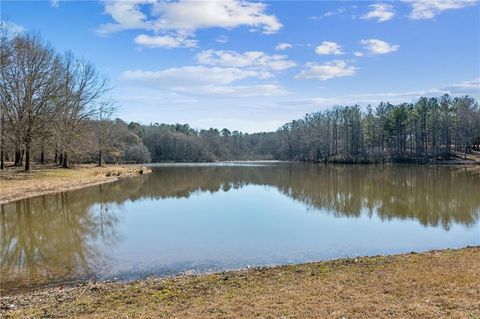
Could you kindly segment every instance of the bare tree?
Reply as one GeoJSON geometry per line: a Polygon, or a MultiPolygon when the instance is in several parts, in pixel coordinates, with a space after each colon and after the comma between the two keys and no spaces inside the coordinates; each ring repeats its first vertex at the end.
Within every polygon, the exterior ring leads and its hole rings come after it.
{"type": "Polygon", "coordinates": [[[119,108],[111,101],[103,101],[99,103],[97,111],[96,121],[95,125],[98,144],[98,166],[102,166],[103,160],[103,153],[105,149],[107,142],[110,138],[110,131],[111,127],[110,122],[113,115],[117,110],[119,108]]]}
{"type": "Polygon", "coordinates": [[[63,152],[62,157],[62,167],[67,168],[69,165],[69,153],[74,150],[75,142],[86,128],[87,120],[93,117],[97,111],[97,102],[108,89],[107,84],[107,80],[97,72],[92,64],[82,59],[75,59],[72,53],[66,53],[62,60],[62,67],[61,86],[59,98],[56,102],[57,121],[56,121],[59,140],[63,152]]]}
{"type": "MultiPolygon", "coordinates": [[[[2,70],[0,70],[0,76],[3,75],[3,70],[5,68],[11,63],[11,51],[9,43],[8,34],[7,24],[3,23],[0,26],[0,67],[2,70]]],[[[4,169],[4,160],[5,144],[6,140],[5,133],[6,129],[5,128],[6,123],[5,118],[6,107],[5,102],[6,102],[3,98],[2,91],[4,91],[0,89],[0,169],[4,169]]],[[[0,87],[6,85],[4,78],[1,76],[0,79],[0,87]]]]}
{"type": "Polygon", "coordinates": [[[4,106],[0,105],[0,152],[0,169],[4,169],[4,158],[5,140],[5,117],[3,107],[4,106]]]}
{"type": "Polygon", "coordinates": [[[58,91],[59,60],[52,48],[35,35],[16,35],[10,42],[11,57],[10,62],[0,69],[2,81],[0,88],[0,94],[6,116],[15,127],[14,129],[25,147],[25,171],[30,171],[30,166],[32,142],[38,131],[53,118],[55,109],[52,100],[58,91]]]}
{"type": "Polygon", "coordinates": [[[450,97],[447,93],[441,97],[440,104],[441,109],[443,113],[443,134],[444,154],[444,158],[447,159],[450,155],[450,131],[449,133],[450,127],[450,109],[452,102],[450,97]]]}

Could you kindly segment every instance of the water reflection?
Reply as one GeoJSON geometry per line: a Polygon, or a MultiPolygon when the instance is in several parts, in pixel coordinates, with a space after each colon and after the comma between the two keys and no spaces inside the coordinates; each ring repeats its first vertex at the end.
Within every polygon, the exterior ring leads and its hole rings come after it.
{"type": "Polygon", "coordinates": [[[280,192],[313,208],[333,214],[340,217],[359,217],[366,208],[371,216],[375,213],[384,220],[397,219],[415,219],[425,226],[441,226],[448,230],[452,223],[471,225],[476,223],[480,214],[480,179],[462,170],[445,167],[381,166],[358,166],[283,164],[279,163],[259,166],[196,166],[156,167],[155,173],[142,179],[124,181],[123,188],[129,189],[141,183],[141,190],[130,198],[144,198],[159,199],[173,197],[177,198],[188,197],[193,193],[227,191],[249,185],[262,185],[276,187],[280,192]]]}
{"type": "Polygon", "coordinates": [[[115,205],[103,199],[102,187],[89,188],[78,192],[69,192],[32,198],[19,201],[1,206],[0,217],[1,226],[0,291],[15,289],[47,283],[53,283],[86,277],[101,268],[106,266],[107,262],[98,245],[98,241],[107,246],[113,246],[119,239],[115,228],[118,221],[118,216],[115,212],[115,205]]]}
{"type": "Polygon", "coordinates": [[[477,227],[480,215],[480,179],[459,169],[443,167],[376,166],[328,166],[279,163],[264,165],[207,165],[201,166],[183,165],[155,167],[152,174],[135,178],[125,179],[115,183],[96,186],[76,191],[27,199],[1,206],[0,293],[40,284],[62,282],[97,275],[112,264],[106,252],[117,245],[121,245],[123,239],[118,230],[123,214],[123,207],[127,202],[130,206],[149,200],[153,201],[169,198],[188,198],[196,194],[209,192],[213,194],[226,192],[252,185],[277,189],[281,193],[307,207],[315,213],[341,217],[358,218],[365,214],[378,217],[384,221],[395,219],[404,220],[414,220],[426,226],[448,230],[457,223],[467,227],[477,227]]]}

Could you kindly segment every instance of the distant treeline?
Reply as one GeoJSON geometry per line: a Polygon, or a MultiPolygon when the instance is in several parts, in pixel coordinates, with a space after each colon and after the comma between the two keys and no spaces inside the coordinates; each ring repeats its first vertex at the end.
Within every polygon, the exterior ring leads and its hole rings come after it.
{"type": "Polygon", "coordinates": [[[167,161],[203,161],[268,159],[316,162],[337,162],[360,163],[397,162],[401,161],[422,162],[451,159],[457,157],[464,158],[476,151],[480,151],[480,109],[476,101],[469,97],[451,98],[448,94],[438,98],[421,98],[415,103],[406,103],[395,105],[388,103],[380,103],[374,110],[370,105],[364,110],[359,106],[337,106],[327,111],[308,114],[302,119],[287,123],[275,132],[248,134],[236,131],[212,129],[197,131],[185,124],[168,125],[164,124],[143,126],[137,123],[130,123],[129,127],[140,138],[149,151],[154,162],[167,161]]]}
{"type": "Polygon", "coordinates": [[[467,157],[473,150],[480,151],[480,110],[476,100],[467,96],[453,98],[446,94],[439,98],[421,98],[415,103],[404,103],[397,105],[382,102],[374,109],[369,105],[364,112],[360,106],[339,106],[327,111],[307,114],[304,119],[291,122],[283,126],[277,133],[280,137],[279,152],[275,158],[306,161],[369,162],[408,161],[425,161],[451,158],[457,156],[467,157]]]}
{"type": "Polygon", "coordinates": [[[102,98],[109,88],[107,79],[98,73],[93,65],[87,61],[74,57],[72,53],[59,54],[36,35],[22,34],[10,37],[7,30],[0,30],[1,61],[0,68],[0,169],[6,160],[29,171],[32,159],[41,164],[52,163],[67,167],[72,163],[134,163],[170,161],[195,162],[203,161],[268,159],[321,162],[378,162],[407,161],[424,162],[468,155],[480,150],[480,110],[476,101],[468,96],[455,98],[445,95],[439,98],[421,98],[415,103],[392,104],[380,103],[375,109],[370,106],[363,110],[360,106],[337,106],[327,111],[308,114],[302,119],[287,123],[275,132],[249,134],[225,129],[195,130],[187,124],[157,124],[143,125],[133,122],[128,124],[119,119],[112,119],[116,109],[115,104],[102,98]]]}

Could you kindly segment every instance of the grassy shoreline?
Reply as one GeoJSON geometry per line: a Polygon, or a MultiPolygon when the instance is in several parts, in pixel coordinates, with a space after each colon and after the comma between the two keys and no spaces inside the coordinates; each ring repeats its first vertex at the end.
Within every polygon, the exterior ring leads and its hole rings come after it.
{"type": "Polygon", "coordinates": [[[480,318],[480,247],[469,247],[461,249],[454,249],[397,255],[351,258],[320,262],[199,275],[190,275],[171,278],[153,278],[128,283],[106,282],[88,282],[71,287],[65,286],[46,288],[0,298],[0,314],[7,318],[71,317],[82,318],[237,318],[369,318],[480,318]]]}
{"type": "Polygon", "coordinates": [[[152,172],[149,168],[144,167],[140,165],[107,165],[100,167],[93,165],[81,165],[66,169],[60,168],[56,166],[34,166],[30,173],[23,172],[22,168],[9,167],[4,170],[0,171],[0,204],[31,197],[66,191],[74,190],[90,186],[106,183],[113,182],[121,178],[135,176],[152,172]]]}

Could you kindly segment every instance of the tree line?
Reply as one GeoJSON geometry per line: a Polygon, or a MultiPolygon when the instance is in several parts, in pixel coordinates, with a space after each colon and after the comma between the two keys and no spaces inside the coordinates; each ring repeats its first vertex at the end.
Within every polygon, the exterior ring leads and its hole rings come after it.
{"type": "Polygon", "coordinates": [[[478,158],[480,150],[480,109],[476,100],[467,96],[453,98],[446,94],[437,98],[420,97],[415,103],[402,103],[397,105],[381,102],[375,108],[369,105],[364,109],[359,105],[345,106],[337,106],[325,111],[308,114],[302,119],[292,121],[284,125],[275,132],[249,134],[236,131],[211,129],[196,131],[186,124],[168,125],[164,124],[142,125],[133,122],[129,125],[142,140],[144,145],[149,148],[153,162],[170,161],[260,160],[267,159],[313,162],[363,163],[409,162],[424,163],[454,159],[467,159],[473,154],[478,158]]]}
{"type": "Polygon", "coordinates": [[[480,109],[476,100],[467,96],[453,98],[446,94],[438,98],[430,98],[422,97],[414,103],[404,103],[396,105],[382,102],[375,109],[369,105],[364,111],[359,105],[347,106],[338,106],[326,111],[308,114],[302,119],[285,124],[277,133],[281,136],[280,148],[278,158],[283,159],[305,161],[364,162],[384,162],[407,161],[423,162],[433,160],[446,160],[456,157],[467,158],[469,154],[480,151],[480,109]]]}
{"type": "Polygon", "coordinates": [[[284,125],[275,132],[249,133],[212,128],[203,130],[194,129],[187,124],[153,124],[127,123],[120,119],[113,119],[117,106],[105,97],[105,93],[110,89],[107,78],[101,75],[93,64],[68,52],[60,54],[38,36],[24,33],[13,36],[3,29],[0,35],[1,54],[0,87],[0,169],[4,168],[6,162],[12,162],[14,166],[24,166],[26,172],[30,170],[32,160],[40,164],[53,163],[66,168],[73,163],[134,163],[171,161],[198,162],[229,160],[284,160],[314,162],[346,162],[361,163],[407,161],[426,162],[460,157],[466,158],[480,150],[480,110],[477,101],[469,96],[451,97],[446,94],[438,98],[421,98],[415,103],[390,104],[382,102],[376,107],[368,106],[364,109],[359,105],[337,106],[325,111],[312,113],[284,125]]]}

